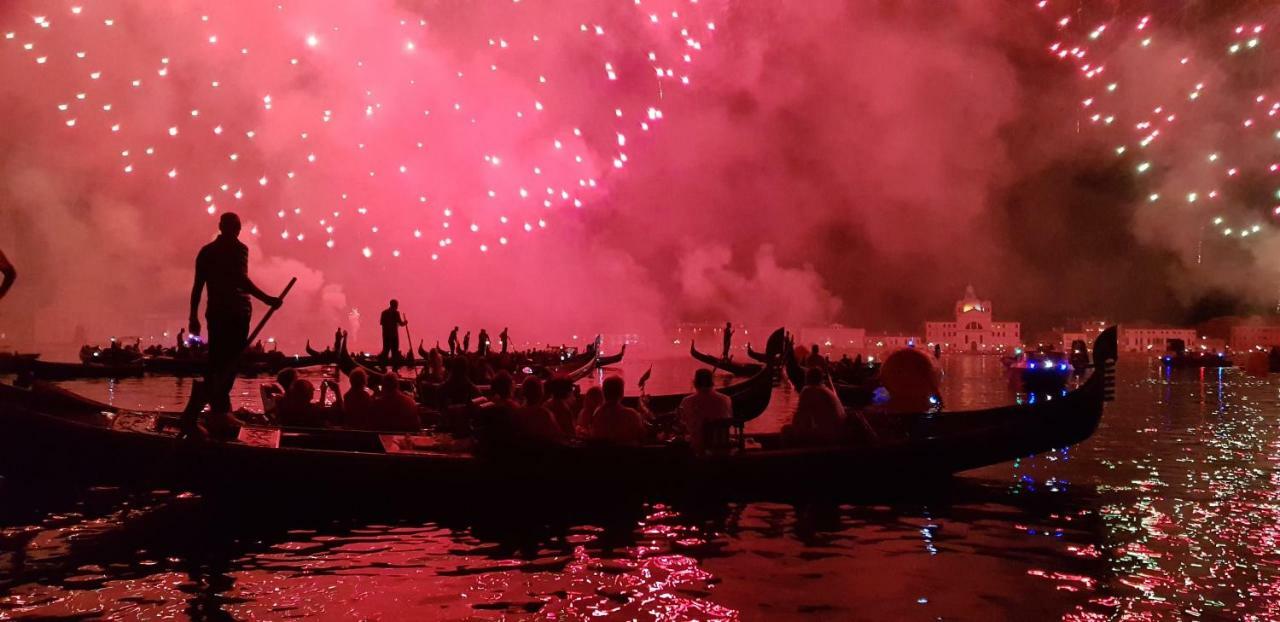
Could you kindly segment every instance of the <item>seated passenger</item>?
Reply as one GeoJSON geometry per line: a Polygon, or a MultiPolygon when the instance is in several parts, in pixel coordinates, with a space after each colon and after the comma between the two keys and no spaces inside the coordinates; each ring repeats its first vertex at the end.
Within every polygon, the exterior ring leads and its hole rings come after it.
{"type": "Polygon", "coordinates": [[[883,362],[879,373],[881,382],[889,396],[885,406],[886,411],[892,413],[922,413],[930,411],[935,405],[934,401],[939,395],[939,373],[928,356],[921,352],[913,349],[900,349],[889,355],[883,362]]]}
{"type": "Polygon", "coordinates": [[[441,393],[445,406],[466,405],[476,398],[480,396],[480,391],[470,379],[470,371],[467,359],[461,355],[450,361],[448,377],[441,387],[441,393]]]}
{"type": "Polygon", "coordinates": [[[287,388],[292,386],[293,382],[298,379],[298,371],[294,368],[285,368],[278,373],[275,383],[263,385],[260,389],[260,393],[263,404],[263,413],[274,418],[278,407],[278,403],[284,396],[287,388]]]}
{"type": "Polygon", "coordinates": [[[289,389],[277,404],[277,415],[280,425],[294,427],[324,427],[341,418],[342,399],[336,384],[329,380],[322,381],[320,400],[312,403],[315,392],[314,384],[305,379],[297,379],[290,385],[289,389]],[[334,406],[326,406],[324,403],[327,391],[331,386],[334,391],[336,401],[334,406]]]}
{"type": "Polygon", "coordinates": [[[604,401],[602,390],[599,386],[592,386],[583,394],[576,424],[577,429],[584,433],[590,430],[592,419],[595,413],[604,401]]]}
{"type": "Polygon", "coordinates": [[[343,426],[358,429],[370,429],[373,403],[373,397],[367,389],[368,379],[366,371],[361,368],[357,368],[349,376],[351,386],[343,398],[343,426]]]}
{"type": "Polygon", "coordinates": [[[733,416],[732,400],[726,395],[715,390],[712,369],[700,368],[694,374],[693,385],[695,392],[682,400],[679,406],[678,412],[686,432],[686,437],[695,453],[701,454],[710,449],[707,445],[709,440],[706,435],[708,424],[731,421],[733,416]]]}
{"type": "Polygon", "coordinates": [[[623,405],[622,400],[625,390],[625,383],[621,377],[611,376],[605,380],[602,386],[603,403],[591,417],[588,436],[591,440],[627,446],[638,446],[648,439],[649,429],[642,412],[623,405]]]}
{"type": "Polygon", "coordinates": [[[401,390],[400,379],[394,372],[387,372],[381,381],[381,389],[372,401],[369,430],[416,432],[422,428],[417,404],[412,397],[401,390]]]}
{"type": "Polygon", "coordinates": [[[528,444],[554,444],[561,443],[565,437],[554,416],[544,403],[544,394],[543,383],[539,378],[530,376],[524,380],[521,391],[525,401],[523,406],[515,409],[512,413],[513,430],[517,441],[528,444]]]}
{"type": "Polygon", "coordinates": [[[784,440],[789,444],[800,445],[822,445],[839,443],[843,436],[843,427],[845,416],[844,408],[822,369],[811,366],[806,373],[805,387],[801,390],[792,422],[784,426],[782,432],[784,440]]]}
{"type": "Polygon", "coordinates": [[[575,436],[575,426],[574,422],[577,404],[574,398],[574,383],[567,377],[559,376],[545,382],[545,388],[550,397],[546,405],[555,418],[557,424],[566,438],[575,436]]]}

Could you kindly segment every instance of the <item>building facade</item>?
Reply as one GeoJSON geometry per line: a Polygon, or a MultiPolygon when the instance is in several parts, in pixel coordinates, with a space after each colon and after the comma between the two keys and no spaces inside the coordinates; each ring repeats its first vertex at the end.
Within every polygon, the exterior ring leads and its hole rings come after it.
{"type": "Polygon", "coordinates": [[[926,322],[926,338],[929,349],[939,344],[944,352],[1001,353],[1019,347],[1021,343],[1021,327],[1019,322],[1002,322],[994,321],[991,301],[978,298],[972,286],[968,286],[963,297],[955,303],[955,321],[926,322]]]}
{"type": "Polygon", "coordinates": [[[886,334],[882,335],[869,335],[865,337],[863,352],[874,360],[880,360],[889,354],[897,350],[907,348],[923,348],[925,341],[918,335],[886,334]]]}
{"type": "Polygon", "coordinates": [[[1229,337],[1229,343],[1232,351],[1241,352],[1257,349],[1269,350],[1272,346],[1280,346],[1280,325],[1275,325],[1251,324],[1241,324],[1231,327],[1229,337]]]}
{"type": "Polygon", "coordinates": [[[1176,339],[1182,340],[1188,349],[1193,349],[1198,341],[1195,329],[1163,326],[1135,326],[1121,325],[1118,331],[1118,344],[1121,352],[1142,352],[1165,353],[1169,348],[1169,342],[1176,339]]]}
{"type": "Polygon", "coordinates": [[[834,324],[826,326],[801,328],[796,336],[798,345],[806,348],[817,344],[822,351],[832,351],[840,353],[859,353],[863,351],[866,332],[865,329],[848,327],[838,324],[834,324]]]}

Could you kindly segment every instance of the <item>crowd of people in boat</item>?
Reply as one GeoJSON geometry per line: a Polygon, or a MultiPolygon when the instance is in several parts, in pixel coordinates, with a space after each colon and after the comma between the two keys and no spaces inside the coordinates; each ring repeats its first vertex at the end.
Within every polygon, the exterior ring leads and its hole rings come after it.
{"type": "Polygon", "coordinates": [[[291,367],[279,373],[275,383],[261,389],[266,419],[286,427],[324,428],[328,427],[385,432],[414,433],[430,425],[438,431],[477,439],[484,446],[538,448],[583,441],[636,447],[656,440],[661,430],[668,438],[683,437],[698,453],[725,446],[733,416],[732,399],[716,390],[711,369],[698,369],[693,376],[693,392],[682,400],[675,415],[660,421],[641,399],[633,405],[624,404],[625,382],[620,376],[609,376],[599,385],[583,390],[569,378],[527,375],[517,385],[513,375],[504,370],[496,371],[483,391],[469,378],[464,357],[455,357],[451,373],[442,384],[438,409],[425,407],[406,380],[394,372],[377,373],[360,367],[349,374],[349,387],[344,393],[333,379],[320,380],[318,386],[291,367]]]}
{"type": "MultiPolygon", "coordinates": [[[[501,357],[451,356],[433,350],[430,363],[412,380],[395,373],[356,368],[349,375],[350,387],[343,393],[334,379],[311,381],[292,368],[281,371],[275,384],[263,388],[263,404],[267,419],[282,426],[314,428],[334,427],[385,432],[414,433],[427,428],[480,441],[482,446],[538,448],[580,441],[636,446],[662,439],[683,438],[698,453],[727,449],[734,416],[732,398],[716,390],[712,369],[702,368],[693,373],[692,389],[673,414],[654,415],[643,400],[624,400],[625,386],[622,377],[610,376],[597,386],[582,387],[567,377],[536,373],[516,374],[492,363],[501,357]]],[[[837,394],[828,370],[836,365],[820,355],[805,360],[805,379],[789,422],[782,427],[782,440],[788,446],[814,446],[877,442],[883,432],[869,418],[869,414],[920,413],[937,406],[939,373],[927,354],[909,348],[888,356],[877,374],[887,399],[866,409],[848,408],[837,394]]]]}

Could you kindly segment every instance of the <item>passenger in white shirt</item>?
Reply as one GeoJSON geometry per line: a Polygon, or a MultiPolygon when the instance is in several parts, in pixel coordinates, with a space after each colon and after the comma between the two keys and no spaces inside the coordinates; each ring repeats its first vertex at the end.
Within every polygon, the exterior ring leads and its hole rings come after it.
{"type": "Polygon", "coordinates": [[[715,390],[712,371],[702,367],[695,372],[693,382],[695,392],[683,400],[679,407],[679,416],[685,428],[687,437],[695,453],[702,454],[707,451],[706,427],[709,423],[731,420],[733,415],[732,402],[729,397],[715,390]]]}

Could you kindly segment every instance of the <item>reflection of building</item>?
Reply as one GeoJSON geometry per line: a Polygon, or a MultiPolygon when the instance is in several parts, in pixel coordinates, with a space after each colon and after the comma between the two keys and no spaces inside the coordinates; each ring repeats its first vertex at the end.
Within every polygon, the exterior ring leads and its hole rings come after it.
{"type": "Polygon", "coordinates": [[[1280,346],[1280,325],[1267,325],[1260,323],[1239,324],[1231,327],[1229,340],[1231,349],[1237,352],[1241,352],[1252,349],[1269,349],[1273,346],[1280,346]]]}
{"type": "Polygon", "coordinates": [[[977,298],[972,286],[968,286],[964,297],[955,304],[955,320],[948,322],[926,322],[926,337],[929,347],[939,343],[945,352],[999,352],[1020,346],[1020,322],[993,322],[991,301],[977,298]]]}
{"type": "Polygon", "coordinates": [[[849,352],[858,352],[862,351],[865,338],[865,329],[848,327],[838,324],[833,324],[825,327],[807,327],[800,330],[797,336],[797,344],[806,347],[816,344],[824,351],[849,352]]]}
{"type": "Polygon", "coordinates": [[[1182,340],[1188,348],[1194,347],[1197,340],[1195,329],[1161,326],[1133,326],[1121,325],[1118,332],[1118,341],[1119,349],[1124,352],[1155,352],[1162,353],[1168,350],[1170,340],[1182,340]]]}

